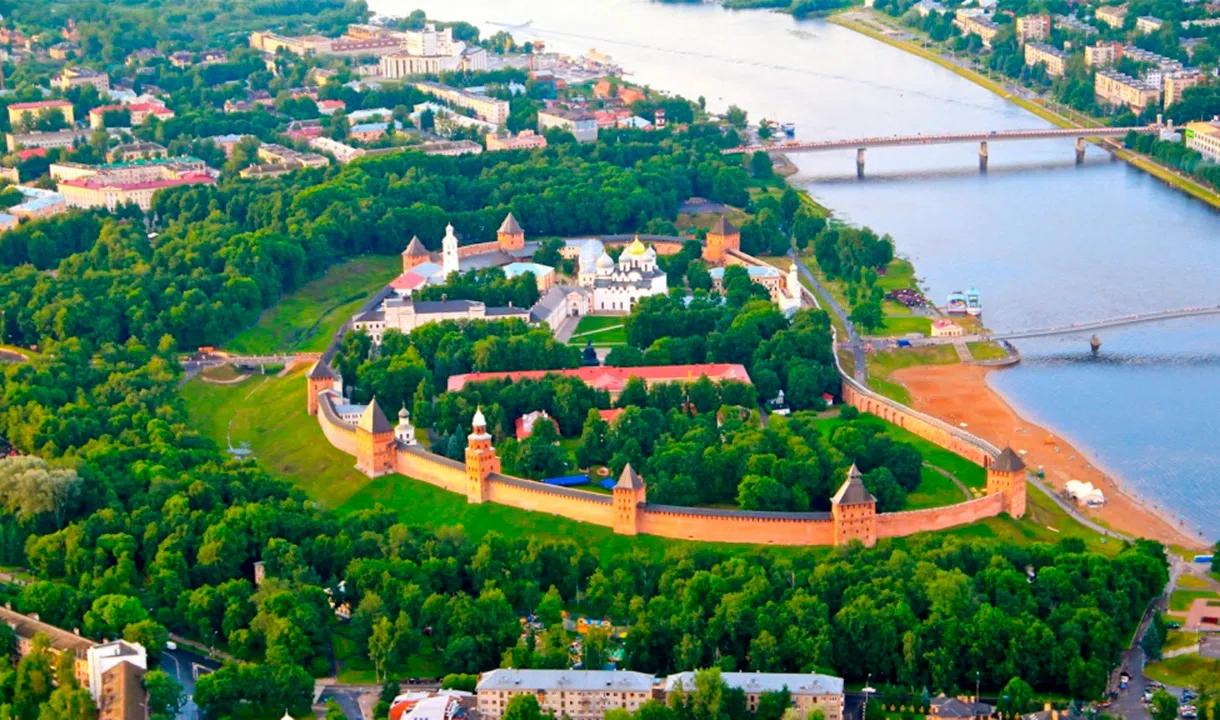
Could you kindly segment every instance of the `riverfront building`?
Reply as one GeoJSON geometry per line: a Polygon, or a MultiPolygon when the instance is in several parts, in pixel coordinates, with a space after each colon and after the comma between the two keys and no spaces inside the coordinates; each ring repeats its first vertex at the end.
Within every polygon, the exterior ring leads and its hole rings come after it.
{"type": "Polygon", "coordinates": [[[1028,42],[1024,47],[1025,65],[1032,67],[1040,63],[1044,63],[1048,76],[1057,77],[1065,75],[1067,54],[1057,48],[1041,42],[1028,42]]]}
{"type": "Polygon", "coordinates": [[[411,75],[430,74],[459,71],[478,71],[487,69],[487,52],[482,48],[453,40],[451,27],[439,30],[432,24],[427,24],[423,30],[400,33],[403,41],[401,51],[382,57],[380,63],[381,75],[388,79],[400,79],[411,75]]]}
{"type": "Polygon", "coordinates": [[[1150,105],[1160,104],[1161,90],[1159,84],[1145,79],[1137,78],[1112,70],[1099,70],[1095,76],[1095,96],[1101,101],[1116,105],[1124,105],[1136,112],[1141,112],[1150,105]]]}
{"type": "Polygon", "coordinates": [[[1210,122],[1190,122],[1185,129],[1185,143],[1187,147],[1200,153],[1206,158],[1213,162],[1220,162],[1220,120],[1210,122]]]}
{"type": "Polygon", "coordinates": [[[992,42],[1000,31],[1000,26],[983,16],[969,15],[963,15],[962,11],[958,11],[957,16],[953,22],[961,30],[964,35],[978,35],[985,47],[990,48],[992,42]]]}
{"type": "Polygon", "coordinates": [[[1167,109],[1182,98],[1182,94],[1188,89],[1204,84],[1208,77],[1198,70],[1190,68],[1174,73],[1165,74],[1163,81],[1163,97],[1164,107],[1167,109]]]}

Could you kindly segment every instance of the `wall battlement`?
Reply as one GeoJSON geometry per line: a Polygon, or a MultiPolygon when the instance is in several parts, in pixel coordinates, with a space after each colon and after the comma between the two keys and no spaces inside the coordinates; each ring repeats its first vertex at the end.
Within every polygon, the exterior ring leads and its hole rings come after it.
{"type": "MultiPolygon", "coordinates": [[[[855,540],[871,546],[879,538],[899,537],[962,525],[1006,513],[1018,518],[1025,513],[1025,468],[1011,450],[1002,451],[983,439],[875,393],[841,370],[843,402],[882,418],[987,469],[986,495],[945,507],[877,514],[873,497],[863,488],[855,467],[834,500],[832,513],[784,513],[679,507],[647,503],[644,482],[628,466],[611,496],[569,488],[564,488],[503,474],[479,412],[467,451],[467,462],[457,461],[399,441],[391,442],[389,467],[397,473],[467,497],[468,503],[490,502],[607,527],[621,534],[646,534],[693,541],[786,545],[841,545],[855,540]]],[[[333,407],[333,396],[318,377],[329,371],[321,364],[307,374],[307,410],[315,415],[329,443],[356,458],[357,469],[382,467],[381,458],[361,457],[375,446],[364,427],[341,421],[333,407]]],[[[718,248],[718,261],[728,264],[759,265],[763,262],[740,251],[730,240],[718,248]]],[[[666,236],[639,235],[664,255],[681,251],[683,239],[666,236]]],[[[630,243],[636,235],[601,236],[605,244],[630,243]]],[[[471,254],[490,251],[496,242],[461,248],[471,254]]],[[[811,305],[817,302],[804,287],[800,293],[811,305]]]]}

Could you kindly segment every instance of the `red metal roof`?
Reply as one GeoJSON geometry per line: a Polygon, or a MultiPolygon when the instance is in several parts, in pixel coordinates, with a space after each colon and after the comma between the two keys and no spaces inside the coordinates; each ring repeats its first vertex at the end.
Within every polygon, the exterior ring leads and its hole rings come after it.
{"type": "Polygon", "coordinates": [[[638,377],[649,383],[683,381],[693,381],[705,375],[712,380],[731,380],[752,383],[748,373],[741,364],[714,363],[703,364],[632,367],[628,368],[606,367],[585,367],[574,369],[501,372],[469,373],[451,376],[446,387],[450,391],[459,391],[469,382],[505,379],[516,380],[541,378],[549,374],[553,374],[579,378],[591,387],[614,393],[621,392],[631,377],[638,377]]]}
{"type": "Polygon", "coordinates": [[[202,173],[186,173],[178,177],[158,180],[134,182],[118,182],[86,178],[75,180],[60,181],[60,185],[93,189],[113,188],[119,190],[128,191],[155,188],[173,187],[188,184],[214,184],[215,180],[209,175],[202,173]]]}
{"type": "Polygon", "coordinates": [[[7,107],[11,110],[26,110],[50,108],[71,107],[73,104],[65,100],[51,100],[47,101],[41,101],[11,104],[7,107]]]}
{"type": "Polygon", "coordinates": [[[395,278],[389,283],[389,287],[398,290],[412,290],[426,283],[426,278],[414,272],[408,272],[402,274],[395,278]]]}

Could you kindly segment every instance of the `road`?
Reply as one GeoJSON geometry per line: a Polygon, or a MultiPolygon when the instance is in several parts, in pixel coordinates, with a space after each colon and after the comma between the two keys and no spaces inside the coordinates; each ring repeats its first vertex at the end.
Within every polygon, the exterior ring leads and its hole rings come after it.
{"type": "Polygon", "coordinates": [[[183,688],[186,701],[177,715],[178,720],[196,720],[199,716],[198,708],[193,699],[196,676],[219,669],[220,664],[191,651],[180,648],[173,650],[167,650],[162,654],[161,667],[165,672],[175,678],[183,688]]]}
{"type": "Polygon", "coordinates": [[[788,254],[797,265],[799,273],[808,280],[815,289],[818,296],[819,302],[825,302],[829,310],[835,314],[841,321],[846,329],[848,335],[847,339],[839,338],[839,344],[850,349],[854,359],[854,379],[861,384],[866,385],[865,353],[860,338],[846,312],[829,291],[807,267],[796,253],[790,249],[788,254]]]}
{"type": "MultiPolygon", "coordinates": [[[[1131,646],[1124,651],[1121,669],[1130,673],[1131,679],[1126,690],[1120,691],[1111,708],[1112,712],[1128,720],[1148,720],[1151,716],[1143,702],[1143,695],[1150,686],[1150,680],[1143,675],[1146,664],[1145,654],[1141,647],[1141,642],[1155,615],[1166,611],[1168,607],[1168,599],[1179,578],[1186,570],[1186,562],[1170,553],[1170,577],[1163,594],[1151,603],[1147,609],[1133,638],[1131,646]]],[[[1181,697],[1181,688],[1167,687],[1166,689],[1177,697],[1181,697]]],[[[1118,684],[1116,678],[1112,684],[1118,684]]]]}

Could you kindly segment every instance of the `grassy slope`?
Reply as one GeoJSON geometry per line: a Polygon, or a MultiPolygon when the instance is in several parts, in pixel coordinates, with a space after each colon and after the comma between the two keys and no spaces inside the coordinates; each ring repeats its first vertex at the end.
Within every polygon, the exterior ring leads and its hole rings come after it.
{"type": "Polygon", "coordinates": [[[972,356],[976,360],[993,360],[1005,358],[1007,353],[1003,346],[993,342],[971,342],[967,344],[972,356]]]}
{"type": "Polygon", "coordinates": [[[240,333],[224,346],[227,351],[245,353],[268,353],[276,351],[322,351],[338,327],[369,298],[401,271],[401,259],[396,256],[373,256],[355,258],[331,267],[326,274],[285,297],[276,305],[263,312],[255,324],[240,333]]]}
{"type": "Polygon", "coordinates": [[[940,473],[930,468],[924,467],[921,471],[921,482],[915,491],[908,494],[905,509],[913,510],[950,505],[962,502],[965,498],[962,492],[951,480],[940,473]]]}
{"type": "MultiPolygon", "coordinates": [[[[541,513],[530,512],[493,504],[471,505],[461,496],[396,474],[371,480],[353,469],[353,459],[328,444],[314,418],[305,415],[303,366],[283,378],[255,377],[236,385],[215,385],[192,380],[182,390],[193,424],[203,433],[225,447],[230,424],[233,443],[248,442],[257,460],[266,468],[300,486],[312,498],[341,513],[370,508],[378,503],[398,513],[406,523],[434,528],[461,525],[469,536],[477,539],[492,530],[511,536],[576,538],[598,553],[628,552],[635,547],[644,547],[659,556],[666,548],[700,544],[649,536],[633,538],[614,534],[610,529],[541,513]]],[[[765,552],[795,554],[809,549],[768,547],[765,552]]]]}
{"type": "MultiPolygon", "coordinates": [[[[895,440],[912,444],[921,454],[925,462],[950,472],[969,488],[984,488],[986,480],[986,474],[983,468],[902,428],[885,422],[887,434],[895,440]]],[[[827,436],[845,422],[837,418],[824,418],[817,421],[818,428],[827,436]]]]}
{"type": "Polygon", "coordinates": [[[1196,686],[1196,680],[1209,673],[1213,674],[1220,673],[1220,660],[1211,660],[1205,659],[1198,655],[1190,654],[1148,664],[1145,669],[1146,675],[1166,684],[1177,687],[1192,687],[1196,686]]]}

